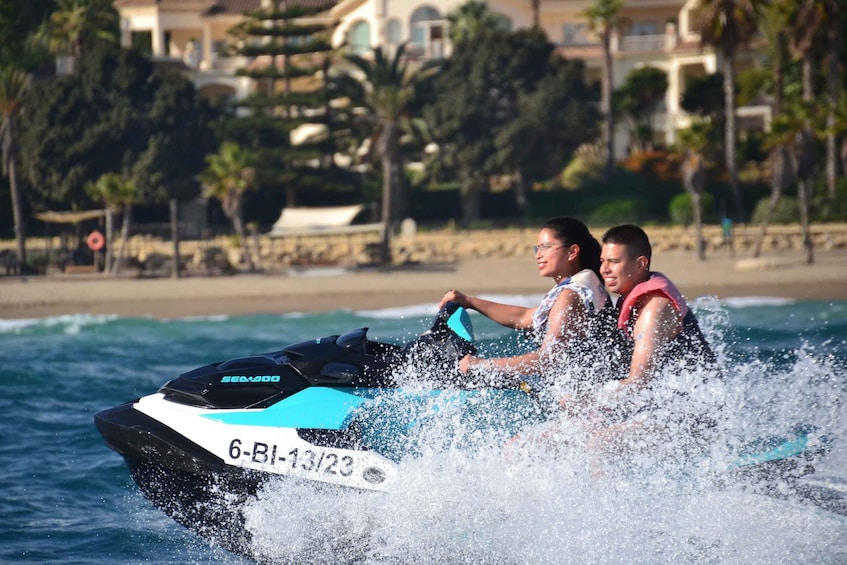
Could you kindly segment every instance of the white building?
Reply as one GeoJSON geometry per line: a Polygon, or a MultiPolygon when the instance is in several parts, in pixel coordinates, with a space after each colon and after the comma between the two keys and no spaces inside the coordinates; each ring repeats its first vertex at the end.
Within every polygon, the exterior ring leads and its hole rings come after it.
{"type": "MultiPolygon", "coordinates": [[[[264,0],[116,0],[115,6],[120,15],[123,45],[147,45],[157,60],[181,60],[192,74],[199,91],[212,96],[245,97],[254,87],[253,80],[235,75],[234,70],[256,62],[225,55],[234,38],[227,31],[243,19],[242,13],[257,9],[264,0]]],[[[664,106],[654,120],[658,141],[674,143],[676,130],[688,125],[689,117],[679,109],[679,101],[689,79],[718,71],[718,59],[711,48],[701,48],[699,35],[691,30],[692,11],[696,10],[697,0],[628,0],[620,14],[628,21],[627,27],[612,38],[613,80],[616,88],[622,84],[631,70],[645,66],[657,67],[668,74],[669,86],[664,106]]],[[[390,50],[405,41],[410,41],[407,52],[411,58],[426,59],[450,56],[451,47],[447,34],[446,15],[465,2],[458,0],[338,0],[325,12],[326,20],[338,22],[333,35],[333,45],[341,45],[345,40],[352,51],[366,55],[375,45],[390,50]]],[[[491,10],[504,15],[512,30],[532,26],[535,19],[564,57],[583,59],[586,65],[587,82],[599,81],[602,68],[602,48],[590,31],[584,13],[594,0],[538,0],[538,14],[533,12],[531,0],[492,0],[487,3],[491,10]]],[[[740,110],[739,115],[753,115],[763,119],[763,128],[768,126],[769,107],[740,110]]],[[[623,155],[628,144],[626,132],[620,127],[616,139],[616,155],[623,155]]],[[[325,0],[288,0],[311,6],[327,5],[325,0]]]]}

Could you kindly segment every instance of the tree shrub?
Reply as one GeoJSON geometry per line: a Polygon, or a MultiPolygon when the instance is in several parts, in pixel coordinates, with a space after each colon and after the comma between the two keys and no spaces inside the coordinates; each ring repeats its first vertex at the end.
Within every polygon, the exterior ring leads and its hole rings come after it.
{"type": "Polygon", "coordinates": [[[588,217],[588,223],[598,225],[608,225],[624,223],[639,223],[643,217],[644,204],[640,200],[634,199],[622,199],[607,202],[602,204],[591,212],[588,217]]]}
{"type": "MultiPolygon", "coordinates": [[[[779,200],[770,221],[771,224],[785,224],[799,222],[799,207],[796,197],[786,196],[782,196],[779,200]]],[[[769,202],[770,198],[762,198],[757,203],[752,215],[752,223],[762,223],[768,210],[769,202]]]]}
{"type": "Polygon", "coordinates": [[[561,174],[560,178],[560,182],[563,187],[570,190],[576,190],[588,183],[600,181],[603,177],[603,170],[605,165],[602,160],[592,156],[577,156],[569,163],[561,174]]]}
{"type": "MultiPolygon", "coordinates": [[[[672,222],[686,226],[692,225],[694,220],[693,211],[693,207],[691,194],[687,192],[682,192],[674,197],[671,201],[669,207],[669,214],[672,222]]],[[[703,219],[704,223],[713,212],[715,205],[715,198],[707,192],[703,192],[701,198],[703,219]]]]}
{"type": "Polygon", "coordinates": [[[842,178],[837,182],[835,198],[829,196],[825,182],[821,182],[817,189],[812,203],[813,215],[813,220],[827,222],[847,221],[847,179],[842,178]]]}

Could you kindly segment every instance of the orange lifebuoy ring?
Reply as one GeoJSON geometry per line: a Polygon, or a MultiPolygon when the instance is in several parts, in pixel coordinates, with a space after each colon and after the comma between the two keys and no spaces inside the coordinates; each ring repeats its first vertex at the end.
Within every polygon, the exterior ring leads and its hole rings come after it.
{"type": "Polygon", "coordinates": [[[90,249],[94,251],[99,251],[104,247],[105,241],[103,235],[98,231],[94,231],[89,234],[87,240],[87,244],[90,249]]]}

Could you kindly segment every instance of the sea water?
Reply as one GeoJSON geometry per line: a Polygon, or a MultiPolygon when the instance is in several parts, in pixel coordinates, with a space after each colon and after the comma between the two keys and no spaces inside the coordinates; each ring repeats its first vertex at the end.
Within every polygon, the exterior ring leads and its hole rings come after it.
{"type": "MultiPolygon", "coordinates": [[[[508,457],[502,445],[480,445],[473,449],[449,449],[438,443],[401,463],[397,487],[384,494],[342,491],[280,480],[271,482],[240,508],[253,540],[255,554],[275,563],[847,563],[847,517],[791,496],[774,496],[740,484],[703,484],[657,473],[600,474],[575,451],[567,456],[508,457]]],[[[0,322],[0,563],[247,563],[245,559],[204,541],[154,508],[136,489],[120,456],[106,447],[92,423],[95,412],[152,392],[177,374],[212,361],[275,350],[284,345],[367,326],[371,338],[402,343],[427,328],[435,312],[435,303],[408,308],[304,314],[204,317],[167,320],[80,315],[0,322]]],[[[847,410],[847,303],[760,299],[718,300],[700,299],[693,306],[725,369],[725,429],[743,436],[783,432],[800,423],[819,427],[834,443],[811,479],[836,491],[847,486],[847,410]]],[[[472,317],[483,354],[517,351],[525,344],[513,334],[476,315],[472,317]]],[[[494,297],[529,306],[541,297],[494,297]]]]}

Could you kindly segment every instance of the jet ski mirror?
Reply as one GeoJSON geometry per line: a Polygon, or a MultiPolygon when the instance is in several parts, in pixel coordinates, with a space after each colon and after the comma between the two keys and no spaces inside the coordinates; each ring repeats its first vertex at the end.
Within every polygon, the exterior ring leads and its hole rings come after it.
{"type": "Polygon", "coordinates": [[[368,328],[366,327],[350,331],[338,337],[336,341],[337,346],[349,349],[363,353],[368,353],[367,349],[367,334],[368,328]]]}

